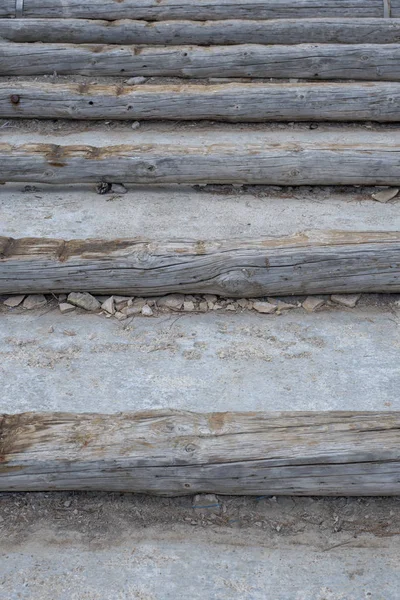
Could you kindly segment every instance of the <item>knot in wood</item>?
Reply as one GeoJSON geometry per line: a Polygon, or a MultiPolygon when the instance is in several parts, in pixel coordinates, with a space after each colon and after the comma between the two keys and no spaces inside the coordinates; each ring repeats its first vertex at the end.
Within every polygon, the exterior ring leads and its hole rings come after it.
{"type": "Polygon", "coordinates": [[[16,94],[14,94],[10,96],[11,103],[15,105],[19,104],[20,100],[20,96],[16,94]]]}
{"type": "Polygon", "coordinates": [[[196,450],[196,446],[194,444],[190,443],[188,444],[187,444],[185,448],[186,452],[188,452],[190,453],[195,451],[196,450]]]}

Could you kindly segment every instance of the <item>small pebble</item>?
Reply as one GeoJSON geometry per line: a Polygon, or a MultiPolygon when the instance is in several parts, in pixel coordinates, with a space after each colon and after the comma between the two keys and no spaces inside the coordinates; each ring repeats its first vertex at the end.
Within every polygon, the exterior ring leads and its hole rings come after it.
{"type": "Polygon", "coordinates": [[[218,298],[216,295],[206,294],[204,296],[204,300],[209,303],[213,303],[213,304],[217,302],[218,298]]]}
{"type": "Polygon", "coordinates": [[[168,308],[172,310],[178,310],[182,309],[185,299],[184,295],[178,294],[171,294],[158,299],[157,300],[157,306],[164,308],[168,308]]]}
{"type": "Polygon", "coordinates": [[[128,317],[135,316],[133,315],[141,314],[142,310],[143,307],[139,306],[128,306],[124,308],[123,308],[121,312],[128,317]]]}
{"type": "Polygon", "coordinates": [[[372,198],[377,201],[382,203],[386,203],[391,200],[393,199],[399,194],[400,190],[399,188],[389,188],[384,190],[376,192],[372,194],[372,198]]]}
{"type": "Polygon", "coordinates": [[[151,307],[147,305],[146,305],[144,306],[143,307],[141,313],[143,316],[150,317],[154,315],[153,311],[151,307]]]}
{"type": "Polygon", "coordinates": [[[117,311],[121,311],[123,307],[124,309],[128,304],[132,299],[131,297],[119,296],[113,296],[114,302],[115,307],[117,311]]]}
{"type": "Polygon", "coordinates": [[[236,310],[234,305],[233,304],[229,304],[226,306],[226,310],[230,311],[234,311],[236,310]]]}
{"type": "Polygon", "coordinates": [[[128,85],[139,85],[144,83],[147,81],[146,77],[141,76],[138,76],[130,78],[124,81],[128,85]]]}
{"type": "Polygon", "coordinates": [[[267,302],[256,301],[253,305],[254,310],[255,310],[260,313],[268,314],[272,314],[273,313],[277,310],[277,306],[270,303],[271,302],[267,302]]]}
{"type": "Polygon", "coordinates": [[[23,308],[29,310],[41,308],[47,305],[47,301],[44,295],[40,294],[36,294],[38,295],[28,295],[25,299],[23,303],[23,308]]]}
{"type": "Polygon", "coordinates": [[[249,303],[247,299],[239,299],[237,302],[240,307],[243,308],[243,309],[248,307],[249,303]]]}
{"type": "Polygon", "coordinates": [[[331,296],[331,301],[337,304],[350,308],[354,308],[357,304],[361,296],[361,294],[351,294],[347,295],[343,294],[336,294],[331,296]]]}
{"type": "Polygon", "coordinates": [[[184,311],[187,312],[191,312],[195,310],[195,306],[193,302],[191,301],[185,301],[183,307],[184,311]]]}
{"type": "Polygon", "coordinates": [[[201,303],[200,301],[199,308],[200,312],[207,312],[208,308],[208,306],[207,302],[203,301],[201,303]]]}
{"type": "Polygon", "coordinates": [[[134,130],[138,130],[136,129],[140,128],[140,122],[138,121],[136,121],[132,123],[131,128],[134,130]]]}
{"type": "Polygon", "coordinates": [[[308,312],[314,312],[320,308],[325,304],[325,300],[314,296],[308,296],[302,305],[304,309],[308,312]]]}
{"type": "Polygon", "coordinates": [[[112,296],[109,298],[101,304],[101,309],[107,312],[108,314],[113,315],[115,314],[116,310],[115,311],[114,301],[114,297],[112,296]]]}
{"type": "Polygon", "coordinates": [[[69,303],[66,303],[64,302],[59,304],[59,309],[62,314],[66,314],[75,311],[75,310],[76,307],[69,303]]]}
{"type": "Polygon", "coordinates": [[[128,191],[126,187],[122,184],[118,183],[113,183],[111,189],[111,190],[113,193],[122,194],[126,194],[128,191]]]}
{"type": "Polygon", "coordinates": [[[275,305],[279,311],[285,310],[289,310],[297,308],[297,305],[285,302],[275,298],[267,298],[268,302],[275,305]]]}
{"type": "Polygon", "coordinates": [[[96,192],[101,195],[103,195],[109,193],[111,190],[111,184],[106,182],[99,182],[96,186],[96,192]]]}
{"type": "Polygon", "coordinates": [[[68,295],[68,303],[88,311],[95,311],[100,309],[101,305],[99,301],[93,296],[87,292],[73,292],[68,295]]]}
{"type": "Polygon", "coordinates": [[[25,297],[25,295],[19,295],[15,296],[12,296],[6,299],[3,303],[6,306],[13,308],[18,306],[24,301],[25,297]]]}

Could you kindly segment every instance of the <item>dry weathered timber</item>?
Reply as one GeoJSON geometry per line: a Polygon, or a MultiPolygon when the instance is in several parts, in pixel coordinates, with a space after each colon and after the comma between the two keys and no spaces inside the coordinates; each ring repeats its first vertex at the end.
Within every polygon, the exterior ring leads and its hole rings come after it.
{"type": "MultiPolygon", "coordinates": [[[[237,18],[248,19],[278,19],[282,18],[347,17],[361,18],[385,16],[383,0],[312,0],[198,0],[194,2],[190,0],[126,0],[122,1],[108,0],[97,0],[93,2],[82,2],[82,0],[24,0],[23,18],[77,18],[113,20],[122,19],[137,19],[155,21],[170,19],[208,20],[237,18]]],[[[15,17],[15,0],[3,0],[0,9],[0,17],[15,17]]],[[[398,16],[400,0],[391,0],[392,8],[392,16],[398,16]]]]}
{"type": "Polygon", "coordinates": [[[379,45],[375,44],[352,45],[336,44],[273,45],[269,46],[256,44],[206,47],[198,46],[176,46],[170,47],[55,44],[23,44],[4,42],[0,44],[0,75],[36,75],[57,73],[61,75],[74,74],[90,76],[170,76],[188,78],[227,77],[282,78],[378,80],[400,81],[400,44],[379,45]]]}
{"type": "Polygon", "coordinates": [[[136,492],[170,496],[203,492],[223,494],[314,495],[337,496],[365,495],[367,496],[400,494],[400,413],[353,412],[215,413],[203,414],[165,410],[113,415],[53,413],[30,413],[0,416],[0,491],[98,490],[136,492]]]}
{"type": "Polygon", "coordinates": [[[58,84],[39,82],[23,82],[15,81],[0,82],[0,118],[39,118],[145,120],[167,119],[172,120],[196,120],[205,119],[229,121],[364,121],[393,122],[400,121],[400,83],[393,82],[367,83],[361,82],[357,83],[343,82],[266,84],[262,83],[205,85],[146,85],[134,86],[83,84],[58,84]]]}
{"type": "Polygon", "coordinates": [[[156,296],[173,292],[190,293],[213,293],[231,297],[257,297],[269,295],[294,294],[381,292],[400,292],[400,232],[365,233],[355,232],[314,232],[283,238],[271,238],[262,240],[196,241],[175,240],[162,242],[139,239],[123,240],[88,240],[22,239],[0,238],[0,294],[68,292],[72,290],[96,293],[126,293],[137,296],[156,296]]]}
{"type": "Polygon", "coordinates": [[[132,45],[223,45],[248,43],[259,44],[343,43],[352,44],[375,43],[379,44],[400,43],[400,20],[396,19],[339,18],[331,19],[246,20],[203,21],[171,21],[151,22],[135,20],[106,21],[102,20],[76,19],[17,19],[0,21],[0,39],[21,43],[25,42],[107,44],[132,45]]]}
{"type": "Polygon", "coordinates": [[[398,185],[400,181],[399,145],[395,140],[394,133],[388,132],[387,143],[367,142],[337,144],[333,143],[296,141],[284,143],[246,144],[240,142],[215,144],[208,142],[172,144],[146,144],[97,147],[80,145],[72,146],[63,146],[52,144],[27,144],[16,146],[0,142],[0,182],[86,183],[104,181],[112,183],[121,182],[143,184],[176,183],[223,183],[289,185],[398,185]]]}

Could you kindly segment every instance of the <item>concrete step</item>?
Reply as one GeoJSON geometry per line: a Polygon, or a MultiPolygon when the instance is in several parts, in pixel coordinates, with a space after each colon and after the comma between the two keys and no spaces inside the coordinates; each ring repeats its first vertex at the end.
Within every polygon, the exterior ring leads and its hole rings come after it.
{"type": "Polygon", "coordinates": [[[107,413],[164,408],[173,408],[203,412],[283,410],[400,410],[399,334],[400,308],[392,298],[365,296],[356,309],[326,308],[320,312],[309,314],[302,309],[295,309],[280,315],[262,315],[247,311],[233,313],[214,311],[204,314],[166,314],[155,318],[137,317],[122,322],[99,315],[80,312],[62,315],[55,303],[37,311],[10,310],[3,307],[0,316],[2,394],[0,400],[0,412],[47,411],[94,412],[107,413]]]}
{"type": "Polygon", "coordinates": [[[399,502],[396,498],[351,499],[271,498],[214,498],[212,508],[193,508],[208,498],[161,499],[115,494],[36,493],[32,494],[3,494],[0,503],[1,600],[17,599],[42,600],[111,600],[174,600],[178,598],[228,600],[264,600],[269,597],[284,600],[397,600],[398,596],[399,502]]]}

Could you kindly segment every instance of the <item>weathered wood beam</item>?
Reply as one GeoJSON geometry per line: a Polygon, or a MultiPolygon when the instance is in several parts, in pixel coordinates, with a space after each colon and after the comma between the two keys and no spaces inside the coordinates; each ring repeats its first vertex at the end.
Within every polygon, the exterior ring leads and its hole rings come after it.
{"type": "Polygon", "coordinates": [[[57,73],[61,75],[74,74],[90,76],[170,76],[188,78],[227,77],[332,79],[377,80],[400,81],[400,44],[379,45],[375,44],[350,45],[336,44],[273,45],[269,46],[254,44],[210,47],[194,46],[153,47],[149,46],[111,46],[75,44],[23,44],[4,42],[0,44],[0,75],[36,75],[57,73]]]}
{"type": "Polygon", "coordinates": [[[400,19],[341,18],[333,19],[312,19],[250,20],[236,19],[220,21],[192,21],[188,20],[151,22],[135,20],[110,21],[82,19],[26,19],[0,20],[0,39],[21,43],[25,42],[105,44],[132,45],[217,45],[244,44],[250,41],[254,44],[291,44],[314,43],[336,44],[340,43],[353,44],[375,43],[379,44],[400,43],[400,19]]]}
{"type": "MultiPolygon", "coordinates": [[[[316,0],[198,0],[194,2],[190,0],[125,0],[121,2],[113,0],[98,0],[86,3],[81,0],[24,0],[23,17],[28,18],[77,18],[113,20],[122,19],[137,19],[155,21],[174,19],[208,20],[237,18],[246,19],[309,18],[350,17],[359,18],[376,17],[384,17],[385,13],[383,0],[316,0]]],[[[15,0],[1,0],[0,17],[16,17],[15,0]]],[[[391,0],[392,16],[399,16],[400,0],[391,0]]]]}
{"type": "Polygon", "coordinates": [[[147,493],[170,496],[206,492],[237,495],[290,495],[353,496],[396,495],[400,493],[400,413],[355,412],[221,413],[199,414],[180,411],[165,410],[113,415],[53,413],[30,413],[0,416],[0,491],[94,490],[147,493]]]}
{"type": "Polygon", "coordinates": [[[271,238],[262,240],[196,241],[175,240],[162,242],[139,239],[127,240],[90,240],[22,239],[0,238],[0,294],[84,291],[95,293],[124,293],[136,296],[157,296],[175,292],[188,293],[211,293],[231,297],[258,297],[271,295],[379,292],[400,292],[400,232],[314,232],[283,238],[271,238]]]}
{"type": "Polygon", "coordinates": [[[143,184],[174,183],[223,183],[289,185],[398,185],[400,178],[400,147],[390,131],[386,137],[387,143],[361,141],[357,143],[333,143],[296,141],[284,143],[244,144],[240,142],[215,144],[208,142],[172,144],[146,144],[99,147],[81,145],[63,146],[52,144],[28,144],[16,146],[0,142],[0,182],[85,183],[103,181],[114,183],[119,182],[143,184]]]}
{"type": "Polygon", "coordinates": [[[82,84],[59,84],[39,82],[14,81],[0,82],[0,118],[102,119],[135,120],[198,120],[205,119],[237,122],[288,121],[362,121],[395,122],[400,121],[400,83],[392,82],[345,83],[329,82],[268,84],[256,83],[240,83],[212,85],[143,85],[137,86],[82,84]]]}

